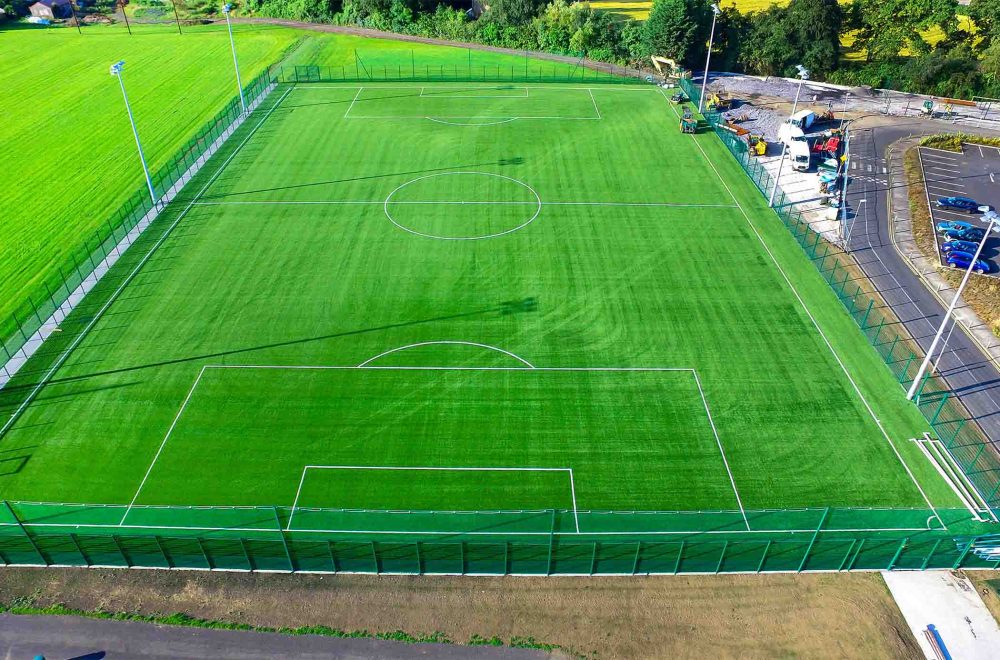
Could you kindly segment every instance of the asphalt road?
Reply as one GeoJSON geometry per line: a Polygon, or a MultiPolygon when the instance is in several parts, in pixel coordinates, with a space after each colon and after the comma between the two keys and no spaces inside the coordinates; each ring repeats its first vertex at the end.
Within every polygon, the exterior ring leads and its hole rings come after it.
{"type": "Polygon", "coordinates": [[[277,658],[292,660],[327,660],[337,658],[356,660],[440,658],[446,660],[505,660],[550,658],[550,654],[540,650],[479,646],[475,647],[441,644],[415,644],[369,639],[347,639],[308,635],[290,635],[158,625],[138,622],[99,620],[73,616],[42,616],[2,614],[0,618],[0,658],[28,659],[41,655],[50,660],[122,660],[127,659],[184,660],[193,659],[238,660],[277,658]]]}
{"type": "MultiPolygon", "coordinates": [[[[887,198],[888,194],[885,154],[887,147],[897,140],[915,134],[942,132],[942,125],[928,120],[898,120],[891,125],[852,130],[849,147],[852,166],[847,196],[849,208],[857,212],[849,240],[849,249],[891,308],[924,350],[928,349],[946,309],[916,275],[893,245],[890,236],[887,198]]],[[[949,326],[945,333],[947,343],[938,363],[938,374],[943,377],[954,394],[960,397],[974,419],[993,442],[1000,445],[1000,372],[962,328],[949,326]]],[[[894,185],[902,185],[897,176],[894,185]]]]}

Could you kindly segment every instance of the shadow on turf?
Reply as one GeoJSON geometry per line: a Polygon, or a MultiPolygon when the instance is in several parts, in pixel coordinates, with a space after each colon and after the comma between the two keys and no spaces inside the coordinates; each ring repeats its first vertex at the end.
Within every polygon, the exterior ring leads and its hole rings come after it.
{"type": "Polygon", "coordinates": [[[201,199],[208,200],[229,198],[234,196],[301,189],[334,184],[401,176],[415,176],[429,173],[442,172],[452,172],[477,167],[490,165],[497,166],[506,166],[523,164],[526,160],[522,157],[510,157],[488,162],[455,165],[444,167],[423,169],[419,170],[378,174],[348,178],[307,183],[261,189],[248,190],[208,195],[203,195],[201,199]]]}
{"type": "MultiPolygon", "coordinates": [[[[184,357],[117,369],[101,371],[70,377],[49,380],[47,385],[71,383],[95,377],[128,373],[153,368],[227,357],[264,350],[300,345],[320,341],[360,335],[370,333],[468,317],[492,314],[508,314],[509,302],[477,310],[410,321],[406,321],[379,326],[284,341],[243,348],[184,357]]],[[[37,384],[37,380],[31,378],[31,382],[22,383],[2,390],[16,400],[19,392],[23,394],[32,390],[37,384]]],[[[72,396],[68,394],[50,398],[50,400],[72,396]]],[[[134,383],[128,383],[109,387],[123,387],[134,383]]]]}

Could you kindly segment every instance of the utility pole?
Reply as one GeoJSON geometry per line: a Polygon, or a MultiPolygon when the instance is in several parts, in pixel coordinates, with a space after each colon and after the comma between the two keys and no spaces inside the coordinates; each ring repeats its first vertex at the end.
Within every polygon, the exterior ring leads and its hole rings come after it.
{"type": "Polygon", "coordinates": [[[708,50],[706,57],[706,62],[704,71],[703,80],[699,101],[698,112],[703,113],[704,102],[706,91],[711,54],[714,41],[714,34],[717,18],[721,11],[717,4],[712,4],[711,7],[713,13],[708,50]]]}
{"type": "MultiPolygon", "coordinates": [[[[784,162],[787,148],[787,143],[782,140],[782,148],[778,171],[774,183],[769,199],[769,207],[773,207],[784,162]]],[[[792,109],[791,116],[795,115],[799,98],[804,81],[808,79],[810,73],[801,65],[796,66],[800,80],[794,100],[792,109]]]]}
{"type": "Polygon", "coordinates": [[[148,189],[153,206],[157,205],[157,200],[144,155],[125,87],[123,81],[122,72],[125,62],[122,60],[111,65],[110,70],[110,74],[118,79],[120,84],[127,112],[139,155],[148,189]]]}
{"type": "Polygon", "coordinates": [[[242,109],[243,114],[246,114],[247,108],[245,101],[244,94],[241,82],[238,63],[230,17],[230,12],[233,6],[227,3],[222,9],[226,17],[232,52],[237,83],[242,109]]]}
{"type": "Polygon", "coordinates": [[[931,344],[909,389],[906,396],[906,400],[912,400],[921,386],[923,378],[938,343],[963,291],[980,256],[985,244],[991,233],[997,230],[997,221],[1000,220],[1000,215],[987,207],[979,207],[983,214],[983,218],[988,221],[988,225],[960,285],[956,291],[931,344]]]}

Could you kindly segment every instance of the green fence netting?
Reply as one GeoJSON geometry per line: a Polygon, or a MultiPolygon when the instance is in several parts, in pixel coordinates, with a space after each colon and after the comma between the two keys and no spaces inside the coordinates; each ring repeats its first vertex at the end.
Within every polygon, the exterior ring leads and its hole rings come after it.
{"type": "MultiPolygon", "coordinates": [[[[923,353],[906,333],[892,311],[871,290],[865,290],[857,281],[865,279],[853,258],[841,248],[814,231],[799,211],[795,210],[795,203],[778,187],[774,204],[775,212],[837,295],[839,299],[904,389],[908,389],[916,376],[923,353]]],[[[995,514],[1000,514],[1000,455],[944,381],[928,372],[918,390],[917,405],[935,433],[981,497],[995,514]]],[[[746,143],[720,126],[724,120],[718,112],[706,111],[703,117],[765,198],[771,194],[774,184],[769,173],[748,151],[746,143]]],[[[696,107],[699,103],[700,89],[688,79],[679,83],[696,107]]]]}
{"type": "Polygon", "coordinates": [[[278,81],[288,83],[321,82],[572,82],[634,84],[636,79],[645,75],[637,69],[597,63],[584,63],[583,58],[567,58],[563,61],[548,61],[532,58],[528,52],[518,55],[471,49],[452,49],[446,53],[429,54],[413,50],[382,51],[365,54],[355,50],[352,63],[336,66],[327,66],[307,64],[282,66],[275,71],[278,81]]]}
{"type": "Polygon", "coordinates": [[[740,512],[577,512],[562,510],[491,512],[413,512],[313,510],[311,522],[295,523],[290,507],[134,507],[5,502],[0,507],[0,561],[10,564],[426,574],[616,574],[871,570],[945,568],[997,568],[1000,564],[1000,536],[977,535],[960,522],[942,530],[940,521],[969,519],[966,510],[886,509],[796,509],[740,512]],[[355,526],[342,529],[329,528],[346,522],[355,526]]]}

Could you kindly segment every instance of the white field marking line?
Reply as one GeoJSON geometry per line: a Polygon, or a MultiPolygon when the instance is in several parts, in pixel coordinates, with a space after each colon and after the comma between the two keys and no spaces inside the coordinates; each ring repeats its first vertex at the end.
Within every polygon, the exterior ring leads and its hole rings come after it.
{"type": "MultiPolygon", "coordinates": [[[[760,243],[768,255],[805,312],[835,359],[884,437],[927,504],[944,529],[948,529],[903,457],[893,442],[865,396],[811,312],[757,229],[750,220],[749,216],[694,135],[691,138],[707,163],[716,174],[720,182],[740,209],[745,218],[748,225],[757,237],[760,243]]],[[[661,89],[662,96],[676,116],[680,116],[661,89]]]]}
{"type": "Polygon", "coordinates": [[[517,118],[511,118],[502,120],[487,122],[452,122],[434,118],[429,116],[424,118],[437,123],[453,126],[466,127],[493,126],[512,122],[517,120],[517,118]]]}
{"type": "MultiPolygon", "coordinates": [[[[655,92],[660,88],[653,86],[628,86],[612,85],[593,87],[564,86],[560,84],[549,85],[541,84],[527,87],[531,89],[550,91],[566,90],[589,91],[587,90],[610,91],[655,92]]],[[[323,85],[301,82],[295,89],[302,91],[307,91],[321,89],[352,89],[358,87],[354,85],[323,85]]],[[[392,86],[375,83],[366,86],[370,89],[394,89],[417,90],[417,86],[392,86]]],[[[471,86],[470,89],[495,89],[495,86],[471,86]]],[[[502,97],[506,98],[519,98],[517,97],[502,97]]]]}
{"type": "Polygon", "coordinates": [[[7,421],[0,429],[0,436],[4,435],[41,389],[88,334],[93,327],[111,305],[157,250],[192,207],[194,203],[216,179],[247,142],[294,88],[290,88],[261,119],[203,187],[157,241],[146,255],[127,276],[77,337],[44,375],[7,421]]]}
{"type": "MultiPolygon", "coordinates": [[[[663,202],[587,202],[559,201],[547,202],[543,201],[541,206],[586,206],[609,207],[664,207],[687,208],[739,208],[733,204],[698,204],[663,202]]],[[[231,201],[198,201],[198,206],[250,205],[384,205],[384,200],[307,200],[295,201],[270,200],[244,201],[235,200],[231,201]]],[[[533,201],[392,201],[393,205],[538,205],[533,201]]]]}
{"type": "Polygon", "coordinates": [[[719,450],[743,519],[748,531],[750,527],[741,498],[736,485],[734,477],[731,470],[720,438],[717,430],[698,374],[696,370],[692,370],[697,387],[709,422],[719,450]]]}
{"type": "MultiPolygon", "coordinates": [[[[359,466],[346,465],[308,465],[303,468],[299,484],[285,531],[313,531],[311,530],[292,530],[292,521],[297,510],[302,489],[308,469],[325,470],[358,470],[411,471],[448,471],[471,472],[565,472],[569,475],[571,495],[576,533],[580,533],[578,513],[573,472],[572,468],[534,467],[486,467],[464,466],[359,466]]],[[[308,511],[318,510],[314,508],[303,508],[308,511]]]]}
{"type": "Polygon", "coordinates": [[[359,87],[357,92],[350,105],[344,115],[345,120],[347,118],[361,94],[365,87],[359,87]]]}
{"type": "Polygon", "coordinates": [[[509,176],[493,173],[473,171],[452,171],[450,172],[442,172],[421,176],[405,182],[393,189],[386,197],[383,204],[383,211],[388,220],[397,228],[412,234],[427,238],[452,241],[463,240],[481,240],[499,237],[515,232],[533,223],[542,211],[542,201],[537,192],[528,184],[518,179],[509,176]],[[444,236],[416,231],[397,221],[389,211],[390,202],[395,194],[406,187],[423,180],[455,175],[482,176],[496,178],[517,184],[528,190],[533,196],[537,206],[532,216],[521,224],[503,231],[472,236],[444,236]]]}
{"type": "Polygon", "coordinates": [[[205,365],[204,369],[243,369],[266,370],[371,370],[456,371],[527,371],[550,372],[695,372],[693,368],[649,367],[495,367],[434,366],[343,366],[321,365],[231,365],[205,365]]]}
{"type": "MultiPolygon", "coordinates": [[[[456,98],[489,98],[512,99],[529,98],[528,87],[519,86],[515,87],[511,87],[508,89],[524,89],[524,95],[453,95],[439,94],[429,95],[425,94],[426,87],[421,87],[419,96],[422,98],[441,98],[445,99],[456,98]]],[[[433,88],[438,92],[444,92],[455,91],[459,92],[468,91],[471,89],[479,89],[495,91],[500,91],[500,87],[487,87],[449,88],[433,88]]]]}
{"type": "Polygon", "coordinates": [[[595,98],[593,94],[592,90],[588,89],[588,92],[593,103],[595,111],[596,111],[598,120],[602,118],[602,117],[595,98]]]}
{"type": "Polygon", "coordinates": [[[455,340],[438,340],[436,341],[428,341],[410,344],[398,347],[385,351],[367,359],[357,366],[358,368],[365,367],[370,363],[388,355],[398,352],[418,347],[436,345],[462,345],[488,349],[508,356],[520,362],[530,369],[535,369],[534,365],[527,360],[511,352],[498,347],[486,344],[474,342],[455,340]]]}
{"type": "MultiPolygon", "coordinates": [[[[372,534],[418,534],[451,535],[458,533],[454,530],[448,531],[426,531],[335,529],[290,530],[284,528],[183,526],[143,525],[130,524],[126,525],[82,523],[40,523],[26,522],[18,523],[0,522],[0,527],[14,527],[21,526],[34,528],[125,529],[204,531],[255,532],[305,531],[317,533],[372,534]]],[[[622,535],[620,534],[659,536],[701,534],[707,535],[720,534],[765,534],[816,533],[816,528],[805,529],[697,530],[586,532],[588,536],[622,535]]],[[[820,533],[909,532],[923,532],[935,529],[930,527],[899,527],[895,528],[843,528],[818,530],[820,533]]],[[[520,536],[550,536],[551,532],[505,532],[483,531],[462,531],[461,534],[493,536],[499,535],[520,536]]],[[[525,511],[504,512],[489,511],[455,512],[426,512],[430,513],[444,513],[494,515],[521,513],[545,513],[545,511],[525,511]]],[[[392,514],[409,512],[387,512],[392,514]]],[[[927,520],[933,520],[935,516],[930,516],[927,520]]]]}
{"type": "MultiPolygon", "coordinates": [[[[511,121],[518,120],[599,120],[599,117],[558,116],[490,116],[486,115],[452,116],[447,116],[435,115],[435,119],[494,119],[511,121]]],[[[357,116],[343,117],[346,119],[377,120],[423,120],[432,118],[425,115],[414,115],[410,116],[357,116]]]]}
{"type": "Polygon", "coordinates": [[[139,496],[158,459],[192,397],[205,372],[207,367],[203,365],[176,414],[148,468],[137,490],[129,504],[119,523],[119,527],[123,524],[139,496]]]}

